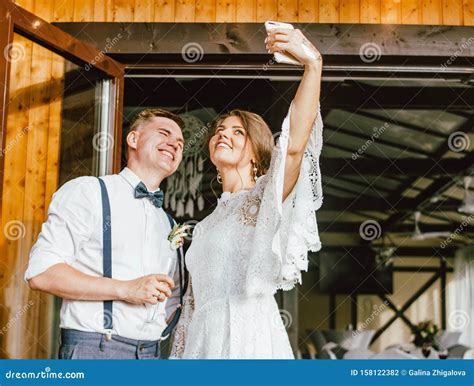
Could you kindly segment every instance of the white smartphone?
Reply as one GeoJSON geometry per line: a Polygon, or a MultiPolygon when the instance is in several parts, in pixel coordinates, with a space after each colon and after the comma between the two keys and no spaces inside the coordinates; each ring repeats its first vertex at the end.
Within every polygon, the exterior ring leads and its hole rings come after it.
{"type": "MultiPolygon", "coordinates": [[[[276,52],[273,54],[276,62],[289,64],[296,65],[302,65],[295,57],[287,53],[276,52]]],[[[294,28],[292,24],[272,21],[265,21],[265,28],[267,32],[273,29],[289,29],[293,30],[294,28]]]]}

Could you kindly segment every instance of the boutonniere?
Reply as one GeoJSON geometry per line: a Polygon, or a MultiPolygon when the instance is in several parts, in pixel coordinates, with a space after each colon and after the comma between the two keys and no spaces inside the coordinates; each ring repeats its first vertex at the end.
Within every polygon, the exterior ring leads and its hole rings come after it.
{"type": "Polygon", "coordinates": [[[176,250],[184,245],[184,237],[188,236],[187,230],[191,228],[191,226],[190,225],[182,224],[184,225],[177,224],[176,223],[168,236],[168,240],[170,243],[170,247],[174,250],[176,250]]]}

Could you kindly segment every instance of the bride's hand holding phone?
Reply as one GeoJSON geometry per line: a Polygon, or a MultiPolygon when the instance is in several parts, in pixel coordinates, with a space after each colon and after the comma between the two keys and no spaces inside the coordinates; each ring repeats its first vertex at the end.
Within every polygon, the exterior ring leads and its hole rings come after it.
{"type": "Polygon", "coordinates": [[[290,54],[302,64],[306,66],[316,66],[322,64],[322,56],[315,46],[306,38],[300,30],[296,29],[289,29],[275,28],[267,32],[266,47],[269,53],[282,52],[290,54]]]}

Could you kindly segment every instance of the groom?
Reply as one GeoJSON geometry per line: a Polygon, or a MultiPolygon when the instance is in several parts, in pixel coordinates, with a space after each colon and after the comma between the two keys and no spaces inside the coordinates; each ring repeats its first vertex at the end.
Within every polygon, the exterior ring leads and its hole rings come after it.
{"type": "Polygon", "coordinates": [[[163,196],[160,185],[164,179],[176,171],[182,159],[184,141],[182,134],[184,123],[176,114],[160,109],[148,109],[141,112],[132,124],[126,139],[128,147],[128,165],[118,174],[98,178],[89,176],[77,178],[66,183],[54,195],[48,211],[48,217],[31,252],[25,278],[31,288],[59,296],[63,299],[60,316],[61,338],[59,359],[136,359],[159,358],[160,338],[172,313],[176,310],[179,300],[179,286],[174,284],[178,279],[177,252],[171,248],[167,238],[171,230],[169,220],[162,208],[163,196]],[[110,207],[110,217],[106,215],[106,207],[110,207]]]}

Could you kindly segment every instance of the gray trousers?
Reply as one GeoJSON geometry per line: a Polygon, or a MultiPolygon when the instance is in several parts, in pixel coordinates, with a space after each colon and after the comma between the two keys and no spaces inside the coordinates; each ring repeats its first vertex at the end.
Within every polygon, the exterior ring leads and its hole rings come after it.
{"type": "Polygon", "coordinates": [[[155,341],[137,340],[121,337],[117,335],[112,335],[112,339],[107,340],[105,334],[92,332],[86,332],[70,329],[61,329],[61,341],[58,358],[61,359],[160,359],[160,341],[155,341]]]}

